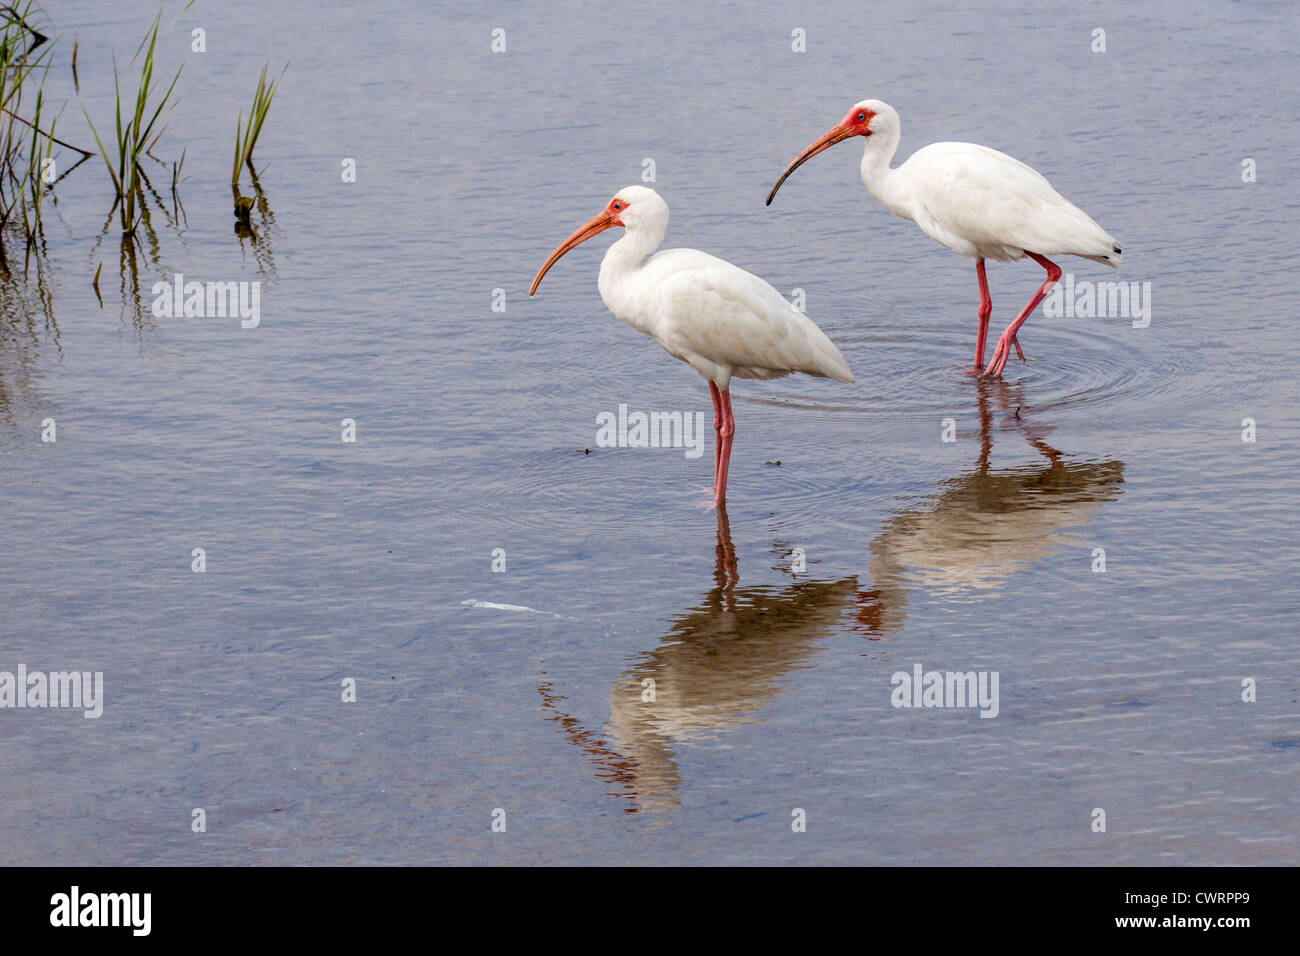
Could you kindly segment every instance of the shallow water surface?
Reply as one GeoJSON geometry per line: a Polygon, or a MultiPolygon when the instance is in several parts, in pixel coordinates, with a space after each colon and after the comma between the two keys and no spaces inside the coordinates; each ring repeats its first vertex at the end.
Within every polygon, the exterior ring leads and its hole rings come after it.
{"type": "MultiPolygon", "coordinates": [[[[1115,3],[1045,18],[1036,6],[957,3],[873,10],[864,30],[860,4],[629,6],[614,37],[578,2],[484,8],[237,3],[183,14],[160,55],[160,73],[186,65],[160,155],[187,153],[181,222],[154,212],[154,232],[134,256],[107,230],[108,180],[97,158],[58,183],[40,264],[5,278],[0,306],[0,669],[103,671],[104,714],[0,709],[6,771],[0,778],[0,821],[7,863],[1298,863],[1297,479],[1297,74],[1284,3],[1115,3]],[[968,377],[979,294],[973,266],[875,204],[856,177],[860,146],[841,144],[797,171],[768,209],[762,200],[785,164],[860,98],[885,98],[903,117],[901,156],[937,139],[982,141],[1033,165],[1123,242],[1122,270],[1062,259],[1075,281],[1150,282],[1150,321],[1031,316],[1003,382],[968,377]],[[712,413],[700,377],[607,313],[594,285],[605,236],[565,256],[530,300],[527,285],[551,249],[642,172],[648,157],[672,212],[666,245],[701,247],[806,298],[807,312],[838,345],[858,378],[854,386],[801,377],[733,386],[737,430],[726,509],[706,509],[712,451],[598,447],[596,416],[619,409],[712,413]],[[235,236],[227,183],[233,126],[265,61],[290,64],[261,138],[257,240],[235,236]],[[262,281],[262,320],[153,317],[150,286],[177,273],[200,280],[262,281]],[[892,674],[924,670],[998,673],[997,717],[966,709],[893,707],[892,674]],[[188,53],[192,27],[208,28],[208,53],[188,53]],[[506,29],[507,52],[491,53],[492,28],[506,29]],[[790,51],[793,28],[807,30],[807,53],[790,51]],[[1240,181],[1244,157],[1257,161],[1258,182],[1240,181]],[[102,308],[89,282],[101,261],[102,308]]],[[[82,103],[111,123],[111,51],[129,57],[156,8],[72,2],[50,9],[52,35],[62,35],[48,92],[75,99],[67,62],[77,33],[82,103]]],[[[1042,279],[1028,262],[989,265],[996,337],[1042,279]]],[[[62,137],[90,139],[74,102],[59,122],[62,137]]]]}

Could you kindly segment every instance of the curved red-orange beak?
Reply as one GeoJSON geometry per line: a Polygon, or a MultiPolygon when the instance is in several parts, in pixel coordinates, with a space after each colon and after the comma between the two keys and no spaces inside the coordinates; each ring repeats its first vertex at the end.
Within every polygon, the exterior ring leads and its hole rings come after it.
{"type": "Polygon", "coordinates": [[[586,240],[611,227],[623,225],[610,209],[606,209],[578,229],[569,237],[549,256],[536,275],[529,289],[529,296],[533,295],[545,274],[566,253],[586,240]]]}
{"type": "Polygon", "coordinates": [[[808,147],[787,167],[770,192],[765,204],[770,206],[776,193],[787,178],[800,166],[808,160],[841,141],[864,133],[863,126],[851,124],[846,120],[832,128],[808,147]]]}

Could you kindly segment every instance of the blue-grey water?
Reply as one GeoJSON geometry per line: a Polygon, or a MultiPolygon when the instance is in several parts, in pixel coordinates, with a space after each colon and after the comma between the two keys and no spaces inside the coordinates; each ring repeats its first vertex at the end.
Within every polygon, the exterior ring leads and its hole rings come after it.
{"type": "MultiPolygon", "coordinates": [[[[32,864],[534,863],[1241,864],[1300,862],[1297,454],[1299,79],[1288,3],[1103,3],[1051,14],[1037,4],[631,4],[615,12],[576,2],[491,5],[198,3],[159,41],[159,76],[185,64],[158,157],[185,160],[175,211],[169,167],[146,161],[158,197],[136,252],[124,252],[104,163],[96,157],[55,185],[37,256],[8,240],[0,312],[0,671],[102,671],[103,716],[58,709],[0,709],[0,861],[32,864]],[[985,142],[1034,166],[1123,243],[1121,271],[1063,258],[1075,282],[1149,282],[1150,320],[1031,316],[1002,384],[968,378],[979,295],[973,266],[875,204],[858,180],[859,143],[841,144],[799,169],[767,209],[766,191],[798,152],[867,96],[900,110],[903,156],[937,139],[985,142]],[[595,283],[604,235],[564,257],[531,300],[527,284],[552,248],[648,169],[673,212],[666,245],[704,248],[795,293],[855,370],[855,386],[799,377],[733,386],[737,431],[725,514],[701,508],[713,451],[598,447],[596,416],[628,409],[712,413],[700,377],[604,310],[595,283]],[[236,236],[228,183],[235,123],[265,62],[286,72],[257,147],[256,238],[236,236]],[[261,321],[153,316],[153,282],[261,281],[261,321]],[[925,670],[998,673],[999,710],[892,707],[893,673],[925,670]]],[[[158,8],[79,1],[46,12],[55,47],[45,95],[66,104],[55,133],[79,146],[112,125],[112,54],[123,68],[158,8]]],[[[990,265],[994,341],[1043,276],[1028,262],[990,265]]]]}

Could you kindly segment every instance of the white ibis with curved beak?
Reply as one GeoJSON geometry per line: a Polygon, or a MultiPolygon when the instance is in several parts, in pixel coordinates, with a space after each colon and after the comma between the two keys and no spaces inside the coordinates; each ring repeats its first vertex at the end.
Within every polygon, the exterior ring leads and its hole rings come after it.
{"type": "Polygon", "coordinates": [[[768,206],[784,181],[804,162],[838,142],[860,135],[866,139],[860,174],[870,194],[897,216],[914,221],[926,234],[949,249],[975,259],[981,297],[974,374],[1001,375],[1013,346],[1023,362],[1024,354],[1017,339],[1018,330],[1062,274],[1047,255],[1073,255],[1117,267],[1122,250],[1115,240],[1087,215],[1060,195],[1040,173],[1006,154],[984,146],[959,142],[934,143],[919,150],[897,168],[889,167],[902,135],[898,113],[887,104],[870,98],[855,105],[840,122],[812,144],[787,167],[767,197],[768,206]],[[982,363],[992,307],[983,260],[1011,261],[1029,256],[1047,271],[1046,280],[1002,335],[987,368],[982,363]]]}
{"type": "Polygon", "coordinates": [[[708,382],[714,409],[715,447],[714,506],[724,502],[734,427],[729,391],[732,378],[772,379],[798,372],[852,384],[854,377],[838,349],[818,327],[765,281],[727,262],[697,250],[675,249],[654,253],[664,237],[668,221],[668,206],[656,192],[641,185],[621,189],[602,211],[563,242],[542,265],[528,290],[531,297],[548,270],[568,251],[608,228],[623,227],[626,233],[608,248],[600,267],[598,286],[602,299],[618,319],[655,339],[669,354],[693,367],[708,382]]]}

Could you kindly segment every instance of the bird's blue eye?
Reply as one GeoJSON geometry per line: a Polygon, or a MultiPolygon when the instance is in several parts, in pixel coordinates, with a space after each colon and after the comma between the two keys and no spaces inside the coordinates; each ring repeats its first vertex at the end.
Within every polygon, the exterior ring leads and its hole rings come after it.
{"type": "Polygon", "coordinates": [[[619,210],[622,208],[620,203],[615,203],[614,206],[615,210],[619,210]]]}
{"type": "Polygon", "coordinates": [[[856,119],[860,122],[864,122],[866,118],[864,113],[859,113],[856,119]]]}

